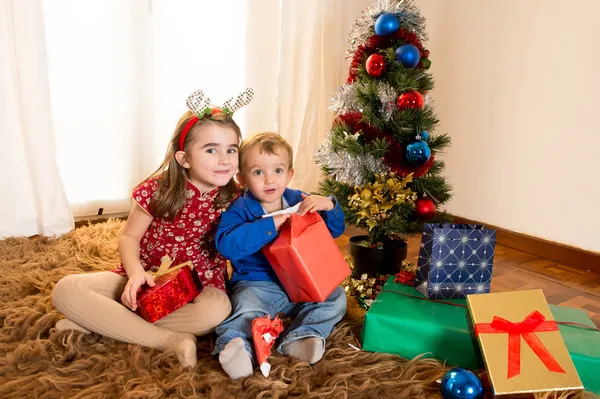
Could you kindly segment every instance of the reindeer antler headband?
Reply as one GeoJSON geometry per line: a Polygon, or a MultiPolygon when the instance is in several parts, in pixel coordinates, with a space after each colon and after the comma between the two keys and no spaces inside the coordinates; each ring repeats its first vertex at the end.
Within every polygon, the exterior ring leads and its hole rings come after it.
{"type": "Polygon", "coordinates": [[[211,106],[211,100],[201,89],[194,92],[187,98],[186,103],[187,106],[194,115],[194,116],[184,127],[179,139],[179,150],[183,151],[186,137],[191,129],[199,120],[216,113],[222,113],[231,117],[235,112],[244,106],[249,104],[254,96],[254,92],[252,88],[248,88],[237,96],[235,99],[233,97],[225,101],[222,108],[211,106]]]}

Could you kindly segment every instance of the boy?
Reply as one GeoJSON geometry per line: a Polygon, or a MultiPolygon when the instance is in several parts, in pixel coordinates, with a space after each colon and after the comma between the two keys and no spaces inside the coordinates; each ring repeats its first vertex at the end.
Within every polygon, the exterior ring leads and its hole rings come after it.
{"type": "Polygon", "coordinates": [[[279,311],[296,319],[280,336],[277,348],[279,352],[313,364],[322,358],[325,348],[325,341],[335,325],[344,316],[346,308],[346,297],[344,289],[340,286],[324,302],[298,303],[291,302],[271,266],[262,252],[262,248],[274,240],[282,224],[289,218],[290,214],[262,218],[263,215],[300,204],[298,211],[300,215],[318,210],[334,238],[342,234],[344,230],[344,214],[336,200],[316,195],[307,196],[302,191],[286,188],[293,175],[293,156],[291,146],[276,133],[265,132],[256,134],[243,141],[239,150],[239,166],[238,181],[247,189],[244,195],[235,201],[223,215],[216,232],[216,245],[219,252],[226,258],[230,259],[233,267],[231,300],[233,310],[231,316],[215,329],[218,336],[213,354],[219,353],[219,360],[225,372],[233,379],[253,375],[253,344],[251,332],[252,320],[267,315],[274,317],[279,311]]]}

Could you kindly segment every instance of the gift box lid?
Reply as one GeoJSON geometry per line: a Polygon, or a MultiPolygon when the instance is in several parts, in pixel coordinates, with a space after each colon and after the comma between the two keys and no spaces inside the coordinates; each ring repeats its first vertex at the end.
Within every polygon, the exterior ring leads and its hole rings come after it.
{"type": "Polygon", "coordinates": [[[151,295],[161,290],[167,284],[171,283],[172,279],[180,273],[188,273],[196,285],[197,286],[201,287],[201,283],[196,274],[192,272],[194,269],[192,262],[188,261],[172,267],[173,260],[168,256],[163,256],[161,265],[158,270],[152,274],[155,283],[155,287],[151,287],[145,284],[141,286],[137,293],[137,301],[142,302],[151,295]]]}
{"type": "Polygon", "coordinates": [[[496,238],[496,231],[484,228],[480,225],[450,224],[424,224],[415,281],[417,290],[430,298],[439,299],[451,299],[464,298],[470,294],[490,293],[496,238]]]}
{"type": "Polygon", "coordinates": [[[262,251],[272,267],[290,298],[294,302],[322,302],[326,300],[347,276],[350,275],[351,271],[321,216],[317,212],[304,215],[293,214],[286,224],[282,226],[278,236],[271,244],[263,247],[262,251]]]}
{"type": "Polygon", "coordinates": [[[146,284],[141,287],[138,291],[137,298],[138,301],[143,302],[147,298],[154,293],[159,291],[168,284],[172,283],[175,276],[176,276],[180,273],[190,273],[190,279],[192,275],[189,268],[185,269],[181,268],[173,271],[162,275],[154,279],[155,285],[151,287],[146,284]]]}
{"type": "Polygon", "coordinates": [[[529,290],[467,296],[467,303],[484,360],[495,395],[502,397],[515,396],[537,392],[582,390],[583,386],[542,291],[543,290],[529,290]]]}

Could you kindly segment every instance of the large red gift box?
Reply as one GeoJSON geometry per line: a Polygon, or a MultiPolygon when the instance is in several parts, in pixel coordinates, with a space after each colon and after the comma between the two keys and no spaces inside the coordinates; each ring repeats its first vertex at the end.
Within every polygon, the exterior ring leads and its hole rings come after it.
{"type": "Polygon", "coordinates": [[[319,214],[315,212],[303,215],[293,214],[281,228],[278,236],[270,245],[263,247],[263,252],[272,266],[288,295],[293,302],[323,302],[350,273],[350,270],[325,223],[319,214]]]}
{"type": "Polygon", "coordinates": [[[142,286],[137,295],[137,302],[138,306],[136,312],[147,321],[152,323],[162,318],[180,308],[194,299],[202,290],[202,285],[195,271],[191,262],[186,262],[169,269],[169,267],[173,261],[169,258],[165,257],[159,269],[154,275],[155,287],[150,287],[147,285],[142,286]]]}

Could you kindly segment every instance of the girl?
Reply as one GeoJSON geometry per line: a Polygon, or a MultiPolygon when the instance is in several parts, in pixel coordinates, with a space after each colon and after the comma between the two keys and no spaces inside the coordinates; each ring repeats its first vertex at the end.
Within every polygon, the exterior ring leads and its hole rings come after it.
{"type": "Polygon", "coordinates": [[[215,230],[220,214],[239,194],[233,178],[238,166],[238,145],[241,139],[240,129],[232,118],[233,112],[250,102],[254,93],[249,89],[238,97],[235,103],[228,101],[223,108],[210,108],[210,100],[199,90],[188,98],[187,104],[190,109],[181,117],[173,134],[165,159],[157,171],[133,190],[134,204],[118,243],[121,264],[117,269],[107,272],[66,276],[57,283],[53,293],[53,302],[56,308],[67,317],[56,324],[57,330],[72,329],[87,333],[91,331],[125,342],[175,352],[182,365],[192,367],[197,363],[196,336],[210,332],[230,314],[231,306],[225,290],[224,280],[226,261],[216,250],[214,240],[215,230]],[[168,255],[178,263],[191,260],[205,288],[193,301],[152,324],[131,311],[137,309],[136,294],[141,285],[155,286],[149,270],[156,271],[164,255],[168,255]]]}

